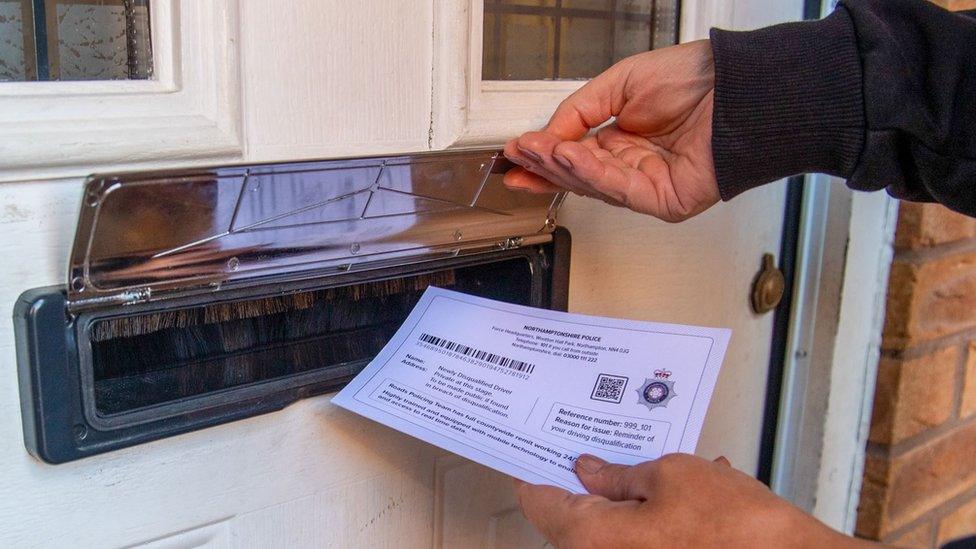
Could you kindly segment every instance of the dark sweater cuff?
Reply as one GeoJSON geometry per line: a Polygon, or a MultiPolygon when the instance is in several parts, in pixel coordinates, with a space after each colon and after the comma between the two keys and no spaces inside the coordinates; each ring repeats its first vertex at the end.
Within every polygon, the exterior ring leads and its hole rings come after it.
{"type": "Polygon", "coordinates": [[[842,7],[820,21],[783,24],[750,32],[739,32],[711,29],[711,37],[715,66],[715,84],[712,146],[715,169],[721,196],[725,201],[751,188],[794,174],[815,172],[847,177],[852,173],[865,141],[865,118],[862,95],[862,74],[851,17],[842,7]]]}

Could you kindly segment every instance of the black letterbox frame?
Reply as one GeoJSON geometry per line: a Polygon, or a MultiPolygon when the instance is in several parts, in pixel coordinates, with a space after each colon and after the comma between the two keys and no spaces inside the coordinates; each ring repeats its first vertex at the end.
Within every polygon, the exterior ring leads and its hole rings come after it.
{"type": "Polygon", "coordinates": [[[68,315],[65,286],[51,286],[28,290],[21,295],[13,310],[24,441],[29,453],[48,463],[57,464],[278,410],[303,398],[338,390],[366,365],[367,361],[312,371],[258,383],[230,388],[167,405],[165,414],[158,416],[139,411],[138,419],[115,426],[108,425],[95,416],[91,376],[83,375],[83,368],[91,366],[86,353],[87,341],[79,342],[91,323],[107,316],[144,313],[154,310],[204,305],[219,301],[253,298],[411,276],[445,269],[491,263],[524,256],[530,263],[532,275],[530,303],[534,306],[563,311],[567,309],[571,237],[565,228],[557,227],[550,243],[374,270],[353,272],[310,281],[278,283],[271,282],[254,288],[221,291],[209,295],[81,313],[76,316],[68,315]]]}

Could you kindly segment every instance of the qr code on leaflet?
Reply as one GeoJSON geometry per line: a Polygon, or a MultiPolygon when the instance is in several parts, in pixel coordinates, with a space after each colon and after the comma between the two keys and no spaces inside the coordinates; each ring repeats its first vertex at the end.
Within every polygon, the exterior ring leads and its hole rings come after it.
{"type": "Polygon", "coordinates": [[[625,377],[606,374],[600,374],[597,379],[591,395],[591,399],[605,402],[620,403],[622,399],[629,378],[625,377]]]}

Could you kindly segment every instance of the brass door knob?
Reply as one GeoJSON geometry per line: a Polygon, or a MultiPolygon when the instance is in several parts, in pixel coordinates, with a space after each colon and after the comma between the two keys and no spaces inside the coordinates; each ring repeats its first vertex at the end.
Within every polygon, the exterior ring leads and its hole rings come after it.
{"type": "Polygon", "coordinates": [[[751,296],[751,302],[754,312],[761,314],[771,311],[780,303],[785,289],[785,279],[783,274],[777,267],[772,254],[766,253],[763,257],[763,265],[753,284],[751,296]]]}

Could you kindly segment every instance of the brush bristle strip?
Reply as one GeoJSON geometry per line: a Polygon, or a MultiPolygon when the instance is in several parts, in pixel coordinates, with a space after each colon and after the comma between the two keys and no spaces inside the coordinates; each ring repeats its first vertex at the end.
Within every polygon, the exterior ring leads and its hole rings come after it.
{"type": "Polygon", "coordinates": [[[162,311],[136,316],[111,318],[99,321],[92,328],[91,337],[94,342],[144,335],[168,329],[198,326],[252,318],[283,313],[288,311],[308,309],[319,302],[356,301],[372,298],[422,291],[431,286],[449,287],[456,283],[454,270],[445,270],[413,276],[376,281],[365,283],[240,301],[212,304],[201,307],[162,311]]]}

